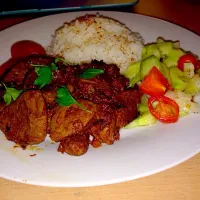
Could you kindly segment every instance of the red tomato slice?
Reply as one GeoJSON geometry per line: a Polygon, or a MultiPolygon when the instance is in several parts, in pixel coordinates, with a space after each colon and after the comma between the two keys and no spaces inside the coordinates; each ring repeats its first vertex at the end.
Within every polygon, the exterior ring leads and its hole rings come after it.
{"type": "Polygon", "coordinates": [[[11,56],[14,58],[22,57],[26,57],[32,54],[39,54],[43,55],[46,54],[45,49],[39,44],[33,41],[25,40],[21,41],[20,41],[13,44],[11,48],[11,56]]]}
{"type": "Polygon", "coordinates": [[[142,83],[139,88],[142,92],[151,96],[160,96],[164,95],[165,92],[168,86],[168,82],[167,81],[161,72],[155,67],[153,67],[150,71],[148,75],[147,75],[142,83]]]}
{"type": "Polygon", "coordinates": [[[184,71],[184,64],[187,63],[192,63],[194,66],[195,71],[196,69],[195,65],[196,67],[196,57],[191,54],[186,54],[182,56],[181,56],[178,61],[178,68],[183,71],[184,71]]]}
{"type": "Polygon", "coordinates": [[[162,97],[150,97],[148,100],[148,106],[150,111],[152,115],[160,121],[164,123],[173,123],[177,121],[179,117],[179,107],[176,102],[169,98],[164,96],[160,96],[162,97]],[[154,108],[153,103],[156,102],[157,102],[156,106],[154,108]]]}

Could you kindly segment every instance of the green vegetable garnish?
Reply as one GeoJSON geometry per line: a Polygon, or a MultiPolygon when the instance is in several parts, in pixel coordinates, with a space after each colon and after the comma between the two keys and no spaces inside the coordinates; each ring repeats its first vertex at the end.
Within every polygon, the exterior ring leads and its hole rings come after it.
{"type": "Polygon", "coordinates": [[[83,72],[83,73],[79,76],[84,79],[88,79],[92,78],[96,76],[104,73],[104,70],[100,69],[89,68],[83,72]]]}
{"type": "Polygon", "coordinates": [[[61,87],[57,89],[57,100],[56,98],[57,103],[61,106],[68,106],[72,104],[76,104],[77,105],[84,110],[91,112],[91,111],[88,110],[83,106],[76,101],[71,95],[68,89],[66,88],[68,87],[63,86],[65,87],[61,87]]]}
{"type": "Polygon", "coordinates": [[[15,101],[21,93],[23,90],[18,90],[14,88],[6,87],[7,86],[3,83],[4,86],[6,90],[6,92],[3,97],[5,102],[6,102],[6,105],[9,105],[12,101],[13,100],[15,101]]]}
{"type": "Polygon", "coordinates": [[[50,66],[52,70],[57,70],[58,68],[55,63],[51,63],[50,66]]]}
{"type": "Polygon", "coordinates": [[[47,66],[48,67],[42,67],[38,69],[37,67],[35,70],[37,74],[39,76],[35,79],[34,84],[35,85],[39,86],[40,89],[44,87],[46,85],[50,83],[52,79],[52,72],[51,68],[47,66]]]}
{"type": "Polygon", "coordinates": [[[35,85],[39,86],[40,89],[44,87],[46,85],[50,83],[52,79],[52,72],[53,70],[57,70],[58,68],[55,63],[51,63],[48,67],[48,65],[44,65],[32,64],[32,66],[35,66],[35,72],[36,72],[38,76],[34,82],[34,86],[35,85]]]}

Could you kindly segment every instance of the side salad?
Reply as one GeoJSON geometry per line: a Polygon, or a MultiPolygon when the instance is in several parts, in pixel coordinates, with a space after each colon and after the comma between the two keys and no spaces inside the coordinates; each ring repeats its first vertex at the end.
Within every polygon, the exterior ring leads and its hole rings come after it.
{"type": "Polygon", "coordinates": [[[142,59],[138,62],[134,63],[128,67],[124,74],[130,81],[130,87],[138,85],[140,90],[145,94],[142,97],[141,102],[138,106],[140,116],[127,125],[125,128],[132,128],[138,126],[142,126],[155,124],[157,120],[158,120],[164,123],[172,123],[177,122],[179,118],[190,114],[191,113],[200,113],[200,59],[195,55],[190,52],[184,51],[180,46],[180,42],[167,41],[162,38],[158,38],[156,42],[145,45],[142,51],[142,59]]]}

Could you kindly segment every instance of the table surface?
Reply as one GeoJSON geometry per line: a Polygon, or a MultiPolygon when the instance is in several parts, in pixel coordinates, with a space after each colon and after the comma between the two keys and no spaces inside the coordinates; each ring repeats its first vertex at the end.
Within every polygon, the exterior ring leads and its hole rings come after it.
{"type": "MultiPolygon", "coordinates": [[[[90,200],[108,200],[112,199],[119,200],[131,199],[142,200],[200,200],[200,153],[184,163],[165,171],[151,176],[131,181],[118,184],[97,187],[75,188],[53,188],[34,186],[9,181],[4,179],[0,179],[0,200],[26,200],[27,196],[31,200],[39,199],[48,200],[60,199],[81,200],[85,199],[90,200]]],[[[200,35],[200,0],[149,0],[140,0],[139,4],[132,9],[133,12],[156,17],[170,21],[185,27],[200,35]]],[[[12,17],[0,19],[0,30],[25,20],[32,18],[32,16],[28,16],[26,17],[12,17]]]]}

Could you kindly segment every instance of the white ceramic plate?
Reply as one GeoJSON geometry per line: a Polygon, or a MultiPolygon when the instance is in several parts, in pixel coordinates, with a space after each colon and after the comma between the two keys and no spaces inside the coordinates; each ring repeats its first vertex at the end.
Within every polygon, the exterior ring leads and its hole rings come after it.
{"type": "MultiPolygon", "coordinates": [[[[47,139],[43,144],[39,145],[40,149],[37,147],[24,151],[19,148],[13,148],[14,143],[8,142],[2,134],[0,134],[0,176],[11,180],[38,185],[72,187],[101,185],[114,183],[131,180],[153,174],[162,171],[178,164],[197,154],[200,150],[200,135],[199,131],[200,115],[190,115],[192,116],[182,118],[178,123],[167,125],[158,123],[154,126],[148,127],[137,128],[129,130],[121,130],[121,140],[110,146],[106,145],[98,149],[90,148],[86,154],[80,157],[73,157],[66,154],[63,155],[57,152],[57,144],[53,144],[47,139]],[[32,154],[37,156],[31,157],[32,154]]],[[[200,37],[191,32],[176,25],[167,22],[152,18],[133,14],[114,12],[100,12],[100,14],[114,18],[124,23],[132,30],[140,32],[146,42],[150,42],[155,41],[158,36],[162,36],[167,39],[181,41],[181,46],[185,49],[190,50],[199,55],[200,55],[200,37]]],[[[7,29],[0,33],[0,46],[1,50],[0,57],[0,63],[2,63],[10,57],[10,47],[14,42],[26,39],[32,40],[46,46],[50,43],[52,34],[54,34],[54,30],[63,24],[63,22],[71,20],[78,16],[86,14],[85,12],[61,14],[44,17],[22,23],[7,29]]],[[[95,12],[87,12],[88,13],[97,13],[95,12]]]]}

